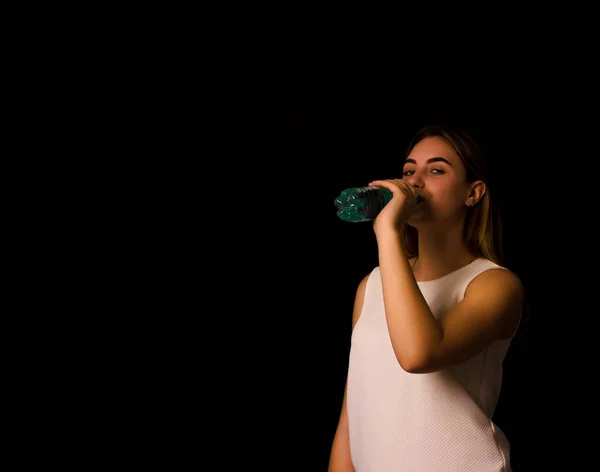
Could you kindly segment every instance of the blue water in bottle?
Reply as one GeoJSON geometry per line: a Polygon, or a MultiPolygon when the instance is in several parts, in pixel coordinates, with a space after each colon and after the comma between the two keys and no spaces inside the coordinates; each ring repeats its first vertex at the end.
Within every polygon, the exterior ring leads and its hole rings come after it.
{"type": "MultiPolygon", "coordinates": [[[[345,222],[362,222],[374,220],[379,213],[392,198],[392,193],[389,189],[382,187],[356,187],[343,190],[339,196],[335,199],[334,203],[337,209],[336,215],[345,222]]],[[[417,204],[421,198],[417,196],[417,204]]]]}

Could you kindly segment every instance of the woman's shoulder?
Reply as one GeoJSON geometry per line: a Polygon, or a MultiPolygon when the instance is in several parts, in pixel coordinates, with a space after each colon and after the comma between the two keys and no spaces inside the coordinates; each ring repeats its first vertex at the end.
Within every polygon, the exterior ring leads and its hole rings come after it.
{"type": "Polygon", "coordinates": [[[361,279],[359,281],[359,289],[366,289],[366,287],[370,280],[374,277],[378,277],[379,275],[379,266],[377,265],[372,268],[362,275],[361,279]]]}
{"type": "Polygon", "coordinates": [[[467,292],[487,293],[491,296],[507,297],[516,301],[524,299],[524,286],[520,277],[517,273],[503,265],[497,263],[487,259],[478,260],[479,266],[476,271],[476,274],[468,285],[467,292]]]}
{"type": "Polygon", "coordinates": [[[362,277],[358,283],[355,295],[354,307],[353,311],[352,324],[353,329],[361,315],[364,303],[366,297],[367,289],[369,282],[372,278],[373,273],[378,274],[379,270],[379,266],[375,266],[375,267],[362,276],[362,277]]]}
{"type": "Polygon", "coordinates": [[[517,273],[501,263],[482,257],[480,257],[472,264],[475,275],[474,280],[483,280],[491,282],[496,282],[502,284],[509,284],[515,286],[522,286],[521,279],[517,273]]]}
{"type": "Polygon", "coordinates": [[[521,279],[518,274],[504,266],[491,262],[486,268],[473,278],[466,289],[464,299],[473,301],[481,312],[496,313],[503,327],[501,339],[506,339],[514,335],[523,313],[525,296],[525,289],[521,279]]]}

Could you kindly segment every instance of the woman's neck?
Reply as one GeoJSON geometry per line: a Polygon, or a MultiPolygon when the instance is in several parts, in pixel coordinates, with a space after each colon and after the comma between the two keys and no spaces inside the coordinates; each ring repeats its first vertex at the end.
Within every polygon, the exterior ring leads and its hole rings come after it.
{"type": "Polygon", "coordinates": [[[463,240],[462,227],[442,233],[438,231],[434,232],[419,231],[418,236],[418,255],[413,261],[412,265],[415,278],[420,281],[431,280],[441,277],[457,270],[467,265],[474,260],[476,256],[472,253],[463,240]]]}

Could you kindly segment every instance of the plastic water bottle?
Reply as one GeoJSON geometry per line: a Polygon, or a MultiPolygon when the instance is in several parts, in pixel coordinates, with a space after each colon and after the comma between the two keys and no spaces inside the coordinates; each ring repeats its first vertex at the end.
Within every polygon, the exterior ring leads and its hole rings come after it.
{"type": "MultiPolygon", "coordinates": [[[[339,196],[335,199],[334,203],[337,209],[336,215],[345,222],[362,222],[374,220],[379,213],[392,198],[392,193],[389,189],[382,187],[356,187],[343,190],[339,196]]],[[[417,204],[421,198],[417,196],[417,204]]]]}

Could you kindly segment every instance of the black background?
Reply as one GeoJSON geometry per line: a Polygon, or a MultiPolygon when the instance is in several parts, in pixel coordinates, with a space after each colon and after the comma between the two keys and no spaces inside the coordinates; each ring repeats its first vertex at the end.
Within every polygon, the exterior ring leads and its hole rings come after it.
{"type": "MultiPolygon", "coordinates": [[[[334,199],[343,189],[400,174],[399,162],[413,133],[426,123],[445,120],[469,127],[492,160],[495,184],[502,206],[507,266],[522,277],[531,303],[531,316],[509,352],[503,389],[495,418],[511,442],[514,471],[585,470],[597,454],[597,287],[598,92],[595,55],[585,50],[586,41],[566,31],[574,25],[577,33],[596,32],[576,22],[537,16],[530,21],[553,29],[552,34],[536,31],[523,19],[527,41],[515,38],[512,25],[498,19],[499,30],[480,53],[480,32],[415,17],[420,32],[409,38],[406,15],[389,32],[406,31],[406,38],[384,39],[370,33],[362,22],[347,22],[339,16],[326,23],[327,39],[308,23],[289,29],[295,15],[276,18],[266,8],[260,22],[242,15],[239,26],[229,14],[206,29],[196,14],[163,23],[136,21],[152,32],[96,35],[111,51],[98,54],[78,37],[66,36],[84,52],[72,55],[69,48],[51,49],[49,70],[34,61],[36,85],[15,96],[20,100],[30,95],[42,111],[24,103],[21,112],[48,127],[42,135],[30,130],[24,142],[42,145],[42,151],[22,161],[33,170],[52,166],[68,184],[47,176],[52,191],[65,190],[65,201],[39,200],[50,208],[54,227],[27,210],[22,216],[35,224],[31,248],[56,258],[56,264],[22,267],[44,281],[59,283],[48,293],[28,290],[27,297],[40,301],[43,338],[48,344],[21,373],[35,382],[18,414],[34,413],[20,424],[41,443],[25,442],[29,459],[72,461],[131,461],[199,463],[216,462],[220,470],[325,471],[340,410],[348,360],[352,306],[358,281],[378,263],[371,225],[344,223],[335,216],[334,199]],[[425,38],[435,27],[449,38],[464,32],[464,45],[426,44],[425,38]],[[93,205],[71,186],[74,181],[93,192],[93,205]],[[72,203],[80,204],[63,219],[55,217],[72,203]],[[66,270],[73,280],[65,281],[56,270],[66,270]],[[47,376],[37,376],[38,366],[48,367],[47,376]],[[75,266],[66,263],[67,253],[74,253],[75,266]],[[65,51],[67,68],[58,60],[65,51]],[[61,337],[44,329],[56,327],[61,337]],[[74,317],[63,318],[74,307],[74,317]]],[[[19,355],[31,353],[25,343],[10,352],[19,355]]],[[[496,19],[495,15],[480,24],[483,31],[496,19]]]]}

